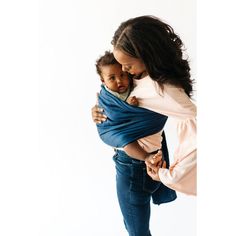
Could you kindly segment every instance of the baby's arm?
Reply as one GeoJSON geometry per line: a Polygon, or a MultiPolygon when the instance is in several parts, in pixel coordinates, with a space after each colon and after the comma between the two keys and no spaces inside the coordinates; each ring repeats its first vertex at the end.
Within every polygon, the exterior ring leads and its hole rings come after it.
{"type": "Polygon", "coordinates": [[[126,101],[127,103],[134,106],[138,106],[139,105],[139,101],[138,100],[135,96],[130,96],[132,97],[128,97],[126,101]]]}

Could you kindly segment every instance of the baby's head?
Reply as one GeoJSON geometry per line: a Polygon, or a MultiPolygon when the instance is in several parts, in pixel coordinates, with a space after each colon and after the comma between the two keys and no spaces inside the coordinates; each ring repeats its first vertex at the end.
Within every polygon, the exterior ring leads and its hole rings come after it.
{"type": "Polygon", "coordinates": [[[130,83],[129,77],[127,72],[122,71],[122,66],[118,63],[114,57],[113,53],[106,51],[104,55],[99,58],[96,62],[96,68],[102,82],[104,84],[111,90],[115,92],[122,93],[126,92],[129,87],[130,83]]]}

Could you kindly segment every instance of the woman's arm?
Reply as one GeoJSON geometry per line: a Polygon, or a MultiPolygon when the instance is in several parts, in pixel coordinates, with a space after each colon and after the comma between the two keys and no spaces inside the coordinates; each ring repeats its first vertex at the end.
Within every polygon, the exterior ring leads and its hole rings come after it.
{"type": "Polygon", "coordinates": [[[177,126],[178,140],[178,144],[175,150],[174,157],[175,161],[171,164],[169,169],[160,168],[158,173],[161,181],[162,182],[169,187],[183,193],[192,195],[196,195],[197,181],[196,182],[197,176],[197,158],[196,135],[196,119],[186,119],[179,122],[177,126]]]}
{"type": "Polygon", "coordinates": [[[163,168],[159,168],[158,173],[160,179],[162,183],[171,188],[187,194],[196,195],[196,107],[190,99],[185,93],[183,89],[175,87],[171,85],[165,85],[162,91],[157,83],[149,78],[144,79],[136,82],[136,86],[131,95],[132,96],[136,96],[139,100],[139,104],[140,106],[154,111],[163,114],[176,121],[177,127],[178,144],[176,146],[174,154],[174,162],[171,164],[169,169],[163,168]]]}

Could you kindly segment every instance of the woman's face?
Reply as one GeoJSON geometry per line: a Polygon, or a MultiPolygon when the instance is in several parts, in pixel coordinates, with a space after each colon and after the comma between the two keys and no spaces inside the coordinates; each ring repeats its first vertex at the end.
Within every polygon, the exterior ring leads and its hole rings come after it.
{"type": "Polygon", "coordinates": [[[113,52],[114,56],[118,62],[122,65],[122,70],[127,72],[133,75],[134,75],[133,79],[140,77],[142,77],[147,74],[146,72],[146,68],[144,64],[140,59],[132,57],[126,54],[122,51],[118,49],[114,49],[113,52]]]}

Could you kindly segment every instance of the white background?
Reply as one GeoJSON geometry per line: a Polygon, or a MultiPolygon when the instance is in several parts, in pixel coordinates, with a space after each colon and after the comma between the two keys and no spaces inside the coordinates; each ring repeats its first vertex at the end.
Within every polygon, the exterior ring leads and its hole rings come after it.
{"type": "MultiPolygon", "coordinates": [[[[0,93],[0,115],[0,235],[5,236],[21,235],[28,236],[66,236],[83,235],[87,236],[102,235],[117,236],[126,235],[118,205],[115,190],[115,173],[112,157],[112,150],[100,141],[91,118],[90,110],[95,102],[95,95],[99,88],[100,83],[94,67],[95,60],[106,50],[111,48],[110,41],[115,30],[122,21],[139,15],[150,14],[158,16],[171,25],[184,41],[192,68],[192,75],[196,80],[196,8],[195,1],[184,0],[142,1],[51,1],[12,1],[1,2],[0,9],[1,42],[0,65],[1,80],[0,93]]],[[[235,195],[227,193],[232,186],[227,181],[232,178],[233,166],[216,158],[219,152],[229,156],[235,153],[222,148],[223,137],[210,145],[205,145],[212,137],[207,133],[214,133],[215,128],[210,121],[216,116],[206,113],[210,110],[218,111],[218,105],[225,109],[225,103],[221,100],[217,100],[217,104],[209,95],[212,85],[209,90],[204,87],[219,75],[231,77],[227,70],[221,68],[219,53],[224,49],[231,52],[235,49],[232,36],[223,44],[221,40],[233,30],[227,25],[232,19],[233,12],[227,13],[227,23],[216,22],[209,17],[219,5],[207,6],[204,0],[200,7],[203,20],[197,30],[204,36],[198,40],[207,56],[200,51],[199,67],[205,69],[204,74],[198,71],[198,77],[203,77],[204,84],[201,88],[204,96],[201,100],[200,114],[204,114],[203,129],[200,129],[200,143],[207,155],[200,149],[204,162],[200,159],[200,193],[205,193],[198,197],[200,208],[198,218],[199,229],[197,235],[211,235],[218,232],[222,235],[232,235],[233,220],[228,219],[229,225],[225,226],[221,215],[228,217],[226,209],[231,210],[235,195]],[[226,182],[222,178],[222,165],[226,171],[226,182]],[[221,48],[213,44],[220,36],[221,48]],[[219,199],[223,190],[228,200],[219,199]],[[213,58],[214,64],[210,64],[209,55],[213,58]],[[216,163],[220,164],[218,168],[213,168],[216,163]],[[214,153],[216,147],[221,150],[214,153]],[[211,66],[210,73],[207,64],[211,66]],[[217,190],[217,195],[211,192],[217,190]],[[215,159],[209,159],[213,155],[215,159]]],[[[153,235],[196,235],[196,198],[178,194],[178,199],[172,203],[159,206],[152,206],[151,230],[153,235]]],[[[175,137],[168,135],[170,154],[176,142],[175,137]]],[[[224,58],[229,58],[223,53],[224,58]]],[[[170,131],[170,123],[167,131],[170,131]]],[[[221,137],[228,135],[223,133],[221,137]]]]}

